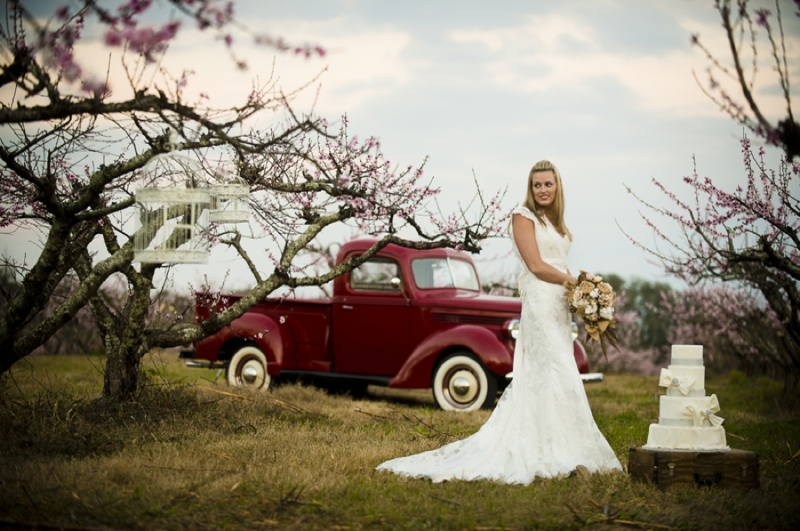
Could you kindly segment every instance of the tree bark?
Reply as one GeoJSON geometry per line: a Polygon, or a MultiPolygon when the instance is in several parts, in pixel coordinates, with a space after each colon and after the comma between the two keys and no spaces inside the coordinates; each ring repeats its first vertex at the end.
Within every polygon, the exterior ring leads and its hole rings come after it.
{"type": "Polygon", "coordinates": [[[145,339],[147,314],[151,302],[150,293],[152,278],[158,265],[143,265],[140,273],[131,268],[127,271],[128,279],[133,285],[132,294],[120,315],[114,317],[109,310],[100,310],[100,301],[96,300],[93,309],[97,306],[96,316],[105,322],[99,326],[103,329],[103,338],[107,361],[104,376],[103,399],[110,402],[119,402],[128,401],[134,397],[139,387],[141,361],[148,349],[145,339]]]}

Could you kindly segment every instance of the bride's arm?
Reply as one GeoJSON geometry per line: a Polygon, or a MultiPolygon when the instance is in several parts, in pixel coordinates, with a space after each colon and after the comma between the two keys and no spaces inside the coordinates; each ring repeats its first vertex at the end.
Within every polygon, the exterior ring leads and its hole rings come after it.
{"type": "Polygon", "coordinates": [[[560,271],[542,260],[538,248],[535,232],[535,226],[533,221],[519,214],[514,214],[512,218],[513,235],[517,247],[528,269],[539,279],[548,282],[558,284],[562,284],[566,281],[573,281],[576,279],[568,274],[560,271]]]}

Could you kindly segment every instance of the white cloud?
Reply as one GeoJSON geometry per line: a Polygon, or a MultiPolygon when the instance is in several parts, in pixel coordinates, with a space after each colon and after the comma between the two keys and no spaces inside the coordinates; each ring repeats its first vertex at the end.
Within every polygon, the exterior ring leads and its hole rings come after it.
{"type": "MultiPolygon", "coordinates": [[[[530,92],[538,92],[566,87],[590,86],[603,79],[613,79],[628,90],[635,97],[631,103],[644,110],[668,113],[674,116],[714,115],[718,112],[701,91],[692,75],[693,70],[698,72],[698,77],[702,83],[706,82],[705,69],[708,65],[701,51],[689,46],[689,35],[696,33],[713,36],[712,49],[719,50],[718,56],[727,57],[725,47],[720,48],[719,41],[725,42],[718,27],[688,19],[681,21],[681,27],[686,29],[686,49],[673,49],[660,53],[641,53],[634,49],[627,49],[623,52],[611,52],[604,49],[592,27],[575,20],[556,13],[539,16],[528,16],[517,25],[493,29],[457,30],[450,33],[450,40],[464,46],[479,44],[490,52],[478,67],[485,69],[495,83],[530,92]]],[[[780,112],[784,101],[778,96],[761,92],[759,96],[767,112],[780,112]]],[[[767,88],[776,81],[762,65],[761,88],[767,88]]],[[[789,35],[786,43],[791,59],[796,53],[798,39],[789,35]]],[[[736,87],[731,86],[730,90],[733,94],[736,87]]]]}
{"type": "MultiPolygon", "coordinates": [[[[407,33],[389,28],[350,28],[353,22],[343,17],[315,23],[282,23],[281,27],[295,39],[322,42],[328,52],[322,61],[315,60],[305,61],[294,57],[278,56],[279,70],[284,81],[296,86],[305,82],[316,74],[321,63],[328,69],[319,79],[322,84],[317,109],[324,113],[350,111],[360,107],[372,98],[387,94],[400,85],[407,83],[413,78],[411,67],[403,53],[411,41],[411,36],[407,33]]],[[[308,94],[303,100],[310,100],[308,94]]]]}

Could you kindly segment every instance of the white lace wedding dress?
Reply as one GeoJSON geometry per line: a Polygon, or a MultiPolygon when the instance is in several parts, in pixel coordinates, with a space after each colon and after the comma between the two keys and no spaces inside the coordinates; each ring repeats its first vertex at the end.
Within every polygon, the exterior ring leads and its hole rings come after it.
{"type": "MultiPolygon", "coordinates": [[[[574,360],[569,316],[561,285],[544,282],[532,275],[522,261],[523,273],[519,279],[519,288],[523,301],[520,331],[514,354],[514,379],[504,392],[491,416],[478,432],[467,438],[431,451],[390,460],[378,466],[376,470],[387,470],[406,476],[431,479],[435,482],[456,479],[466,480],[487,479],[508,483],[530,484],[535,478],[548,478],[570,473],[581,465],[591,472],[622,470],[618,459],[596,425],[574,360]]],[[[519,206],[513,212],[534,220],[538,247],[543,260],[562,271],[566,271],[566,260],[571,242],[568,237],[561,237],[551,224],[542,226],[528,209],[519,206]]],[[[515,253],[521,258],[514,244],[515,253]]]]}

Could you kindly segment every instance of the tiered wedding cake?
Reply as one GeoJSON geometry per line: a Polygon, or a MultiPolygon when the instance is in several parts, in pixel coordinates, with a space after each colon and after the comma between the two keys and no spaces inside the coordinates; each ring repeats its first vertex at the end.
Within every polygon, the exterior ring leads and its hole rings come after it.
{"type": "Polygon", "coordinates": [[[703,347],[696,345],[672,345],[671,364],[661,371],[659,385],[667,388],[667,394],[660,397],[659,423],[650,425],[647,443],[642,449],[655,450],[715,451],[725,451],[731,449],[727,446],[725,429],[721,425],[724,420],[715,414],[720,410],[717,395],[706,396],[704,387],[705,373],[703,362],[703,347]]]}

